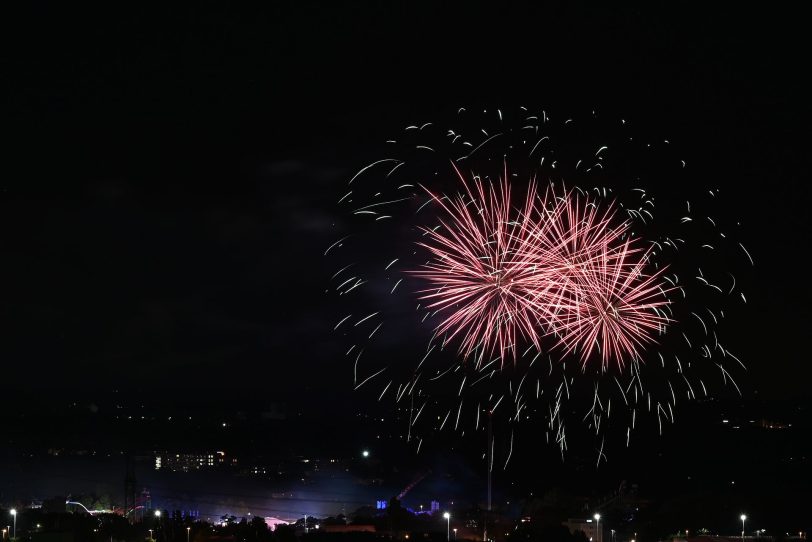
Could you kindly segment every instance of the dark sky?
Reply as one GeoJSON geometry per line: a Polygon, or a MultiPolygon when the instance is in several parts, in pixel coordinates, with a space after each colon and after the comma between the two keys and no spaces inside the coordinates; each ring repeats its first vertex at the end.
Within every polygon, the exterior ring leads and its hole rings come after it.
{"type": "Polygon", "coordinates": [[[291,391],[291,380],[322,390],[349,388],[352,377],[330,337],[332,312],[323,307],[323,248],[332,241],[333,204],[349,177],[372,157],[368,149],[406,125],[473,104],[546,107],[553,111],[602,110],[640,120],[642,128],[677,140],[692,153],[703,183],[712,180],[733,195],[731,216],[740,216],[757,261],[747,319],[735,341],[752,371],[744,390],[777,398],[805,396],[811,372],[807,344],[810,291],[805,255],[809,239],[809,124],[807,30],[798,12],[689,10],[678,4],[641,10],[583,10],[566,7],[447,7],[398,2],[348,6],[269,2],[263,11],[205,2],[201,7],[83,7],[29,3],[2,18],[8,42],[3,51],[4,128],[11,140],[0,187],[3,334],[0,351],[5,381],[23,390],[176,387],[192,390],[218,388],[235,395],[246,386],[291,391]]]}

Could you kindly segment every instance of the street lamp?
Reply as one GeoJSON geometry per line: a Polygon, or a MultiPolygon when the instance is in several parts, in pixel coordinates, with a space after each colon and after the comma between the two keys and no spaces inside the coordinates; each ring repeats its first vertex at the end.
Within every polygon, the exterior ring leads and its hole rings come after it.
{"type": "Polygon", "coordinates": [[[742,523],[742,534],[741,536],[742,542],[744,541],[745,529],[745,521],[747,518],[748,517],[744,514],[741,514],[740,518],[742,523]]]}
{"type": "Polygon", "coordinates": [[[11,516],[12,514],[13,520],[13,534],[12,539],[13,537],[16,541],[16,521],[17,513],[16,509],[12,508],[10,511],[11,516]]]}
{"type": "Polygon", "coordinates": [[[153,529],[148,529],[149,535],[150,542],[152,539],[153,541],[153,529]]]}
{"type": "Polygon", "coordinates": [[[187,526],[186,531],[187,529],[187,542],[189,542],[190,534],[190,527],[187,526]]]}
{"type": "Polygon", "coordinates": [[[600,528],[600,522],[601,516],[598,512],[593,516],[596,521],[596,528],[598,541],[596,542],[602,542],[602,534],[600,528]]]}
{"type": "MultiPolygon", "coordinates": [[[[155,519],[157,523],[157,528],[161,528],[160,522],[161,516],[162,514],[160,510],[155,510],[154,515],[155,519]]],[[[150,529],[150,535],[152,539],[152,529],[150,529]]]]}
{"type": "Polygon", "coordinates": [[[443,516],[447,521],[447,541],[450,541],[450,518],[451,516],[449,512],[444,512],[443,516]]]}
{"type": "Polygon", "coordinates": [[[362,452],[362,456],[365,458],[368,458],[370,454],[371,453],[367,450],[363,450],[362,452]]]}

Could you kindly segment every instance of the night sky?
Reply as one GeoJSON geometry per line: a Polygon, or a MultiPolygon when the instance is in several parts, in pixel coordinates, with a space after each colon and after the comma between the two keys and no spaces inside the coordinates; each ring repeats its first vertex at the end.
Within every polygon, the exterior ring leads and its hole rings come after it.
{"type": "Polygon", "coordinates": [[[0,188],[3,335],[0,344],[4,388],[63,390],[153,389],[208,396],[214,401],[253,390],[308,397],[326,408],[351,388],[351,368],[330,335],[335,310],[324,305],[325,249],[334,239],[335,203],[353,172],[377,157],[370,150],[408,124],[431,120],[463,106],[541,107],[563,114],[595,110],[638,120],[640,131],[679,142],[695,166],[697,186],[718,185],[728,195],[728,219],[739,219],[756,263],[741,328],[730,341],[751,370],[741,383],[744,394],[778,399],[808,397],[808,308],[812,302],[806,264],[809,241],[809,114],[806,30],[802,17],[789,12],[688,10],[679,4],[640,10],[582,10],[566,7],[442,7],[401,2],[346,6],[271,2],[261,11],[210,3],[194,9],[168,5],[155,9],[26,3],[2,18],[7,43],[2,54],[5,133],[9,136],[0,188]]]}

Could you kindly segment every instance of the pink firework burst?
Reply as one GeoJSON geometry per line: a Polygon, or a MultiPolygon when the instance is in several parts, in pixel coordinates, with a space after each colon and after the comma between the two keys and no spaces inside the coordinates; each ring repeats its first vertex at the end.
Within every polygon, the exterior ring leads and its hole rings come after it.
{"type": "MultiPolygon", "coordinates": [[[[497,186],[486,187],[480,178],[474,178],[473,189],[457,170],[465,191],[452,198],[444,198],[428,192],[445,213],[446,217],[440,219],[442,229],[423,229],[429,242],[419,244],[430,252],[433,258],[414,274],[425,279],[431,286],[420,293],[422,298],[429,301],[428,308],[443,312],[445,317],[437,327],[437,333],[445,335],[444,344],[458,335],[462,336],[460,350],[467,357],[478,348],[482,355],[498,352],[501,357],[512,351],[515,355],[517,338],[522,337],[540,348],[541,333],[539,315],[544,309],[535,301],[539,273],[519,257],[527,240],[527,233],[521,222],[514,220],[510,187],[505,177],[497,186]]],[[[535,186],[532,182],[528,189],[524,214],[532,213],[536,195],[535,186]]]]}
{"type": "Polygon", "coordinates": [[[669,320],[662,308],[669,303],[658,272],[647,274],[648,253],[631,240],[630,223],[617,221],[611,205],[600,211],[597,203],[564,190],[559,196],[551,187],[541,196],[532,181],[520,206],[513,206],[507,172],[499,182],[486,184],[476,176],[471,184],[455,169],[464,189],[453,198],[428,193],[441,209],[440,228],[423,229],[427,241],[420,243],[430,254],[430,260],[414,273],[430,285],[419,294],[442,317],[435,333],[444,336],[444,344],[459,337],[461,354],[466,358],[476,352],[479,359],[487,355],[516,358],[519,342],[527,341],[541,351],[545,337],[555,337],[550,343],[567,353],[578,352],[584,365],[597,348],[604,369],[612,360],[621,368],[627,359],[639,359],[641,350],[663,331],[669,320]]]}

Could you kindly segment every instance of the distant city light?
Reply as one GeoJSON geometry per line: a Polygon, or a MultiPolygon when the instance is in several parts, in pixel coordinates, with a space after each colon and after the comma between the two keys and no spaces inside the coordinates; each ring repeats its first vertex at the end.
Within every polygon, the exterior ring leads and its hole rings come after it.
{"type": "Polygon", "coordinates": [[[365,458],[369,457],[370,453],[368,450],[363,450],[362,452],[362,456],[365,458]]]}

